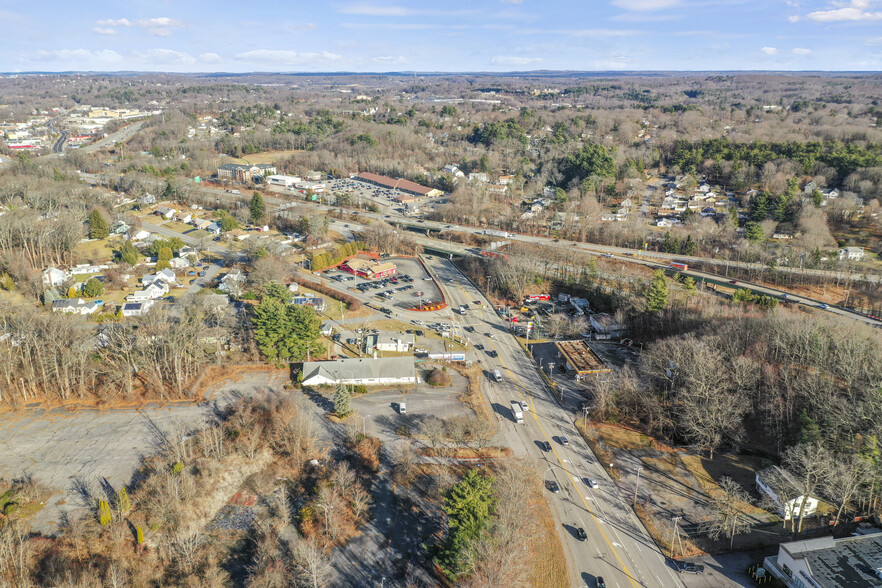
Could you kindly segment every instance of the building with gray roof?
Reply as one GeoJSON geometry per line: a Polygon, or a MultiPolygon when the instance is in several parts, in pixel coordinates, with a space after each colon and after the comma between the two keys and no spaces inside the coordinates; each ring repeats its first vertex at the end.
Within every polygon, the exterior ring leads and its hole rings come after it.
{"type": "Polygon", "coordinates": [[[335,385],[339,383],[350,385],[414,384],[418,381],[415,370],[414,359],[410,357],[400,357],[396,358],[345,358],[328,361],[304,362],[302,369],[303,379],[301,383],[305,386],[335,385]]]}
{"type": "Polygon", "coordinates": [[[779,554],[775,557],[767,557],[764,562],[765,569],[780,580],[789,588],[861,588],[882,587],[882,533],[878,533],[837,539],[827,537],[784,543],[779,546],[779,554]]]}

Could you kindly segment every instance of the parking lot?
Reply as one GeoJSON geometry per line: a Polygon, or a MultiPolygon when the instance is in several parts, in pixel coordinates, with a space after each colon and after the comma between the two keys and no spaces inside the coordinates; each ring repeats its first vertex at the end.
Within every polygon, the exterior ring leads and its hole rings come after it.
{"type": "Polygon", "coordinates": [[[417,259],[391,257],[381,260],[394,263],[397,269],[395,275],[380,279],[369,279],[352,275],[347,272],[335,269],[327,270],[322,274],[323,278],[331,280],[333,286],[347,291],[375,307],[399,311],[418,306],[421,303],[440,302],[443,298],[437,286],[417,259]]]}

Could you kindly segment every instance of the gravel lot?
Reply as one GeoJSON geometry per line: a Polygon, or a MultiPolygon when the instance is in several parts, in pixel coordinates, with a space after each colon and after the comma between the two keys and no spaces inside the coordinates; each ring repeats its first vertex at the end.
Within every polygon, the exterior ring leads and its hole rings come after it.
{"type": "Polygon", "coordinates": [[[239,381],[226,383],[213,394],[210,401],[199,404],[185,403],[160,406],[154,405],[138,409],[84,410],[69,411],[65,409],[35,410],[4,417],[0,422],[0,445],[5,449],[0,454],[0,477],[11,479],[27,475],[57,491],[46,507],[31,520],[34,530],[48,534],[54,532],[61,515],[84,506],[84,495],[95,495],[99,488],[109,485],[118,490],[121,485],[128,484],[143,458],[155,452],[164,435],[192,430],[208,422],[218,410],[241,396],[251,396],[266,389],[281,390],[282,378],[274,379],[268,372],[243,376],[239,381]]]}

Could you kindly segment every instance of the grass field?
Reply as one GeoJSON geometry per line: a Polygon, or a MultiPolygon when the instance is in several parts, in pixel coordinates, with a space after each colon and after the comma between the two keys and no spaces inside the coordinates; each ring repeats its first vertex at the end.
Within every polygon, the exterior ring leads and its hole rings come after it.
{"type": "Polygon", "coordinates": [[[304,152],[304,150],[281,150],[277,151],[269,151],[248,155],[242,158],[241,159],[242,163],[257,164],[271,164],[288,158],[295,154],[304,152]]]}
{"type": "Polygon", "coordinates": [[[117,238],[112,240],[104,239],[99,240],[82,242],[77,245],[74,251],[75,256],[81,259],[98,261],[107,260],[111,258],[113,254],[112,248],[121,245],[121,239],[117,238]]]}

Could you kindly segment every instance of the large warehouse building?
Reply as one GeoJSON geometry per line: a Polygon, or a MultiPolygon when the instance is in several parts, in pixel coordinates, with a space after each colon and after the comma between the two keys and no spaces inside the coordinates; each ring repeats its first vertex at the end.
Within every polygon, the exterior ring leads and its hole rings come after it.
{"type": "Polygon", "coordinates": [[[394,189],[421,197],[432,197],[444,195],[441,190],[430,188],[405,179],[396,179],[368,172],[359,173],[356,179],[385,188],[394,189]]]}
{"type": "Polygon", "coordinates": [[[348,385],[407,384],[417,383],[417,379],[414,361],[413,357],[397,357],[393,358],[346,358],[328,361],[310,362],[304,362],[302,372],[303,376],[302,385],[311,386],[344,384],[348,385]]]}

